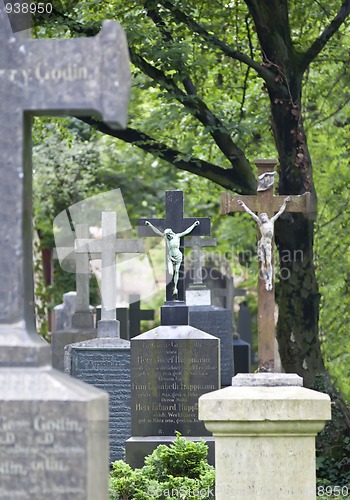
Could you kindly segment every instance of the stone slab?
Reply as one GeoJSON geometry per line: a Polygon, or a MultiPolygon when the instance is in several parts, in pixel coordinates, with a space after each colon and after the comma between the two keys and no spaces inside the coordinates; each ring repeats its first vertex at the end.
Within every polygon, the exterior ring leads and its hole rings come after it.
{"type": "Polygon", "coordinates": [[[184,436],[204,436],[209,434],[202,423],[198,419],[198,400],[199,396],[220,387],[219,360],[219,339],[188,325],[180,326],[161,326],[140,335],[131,340],[132,394],[132,436],[174,436],[177,430],[184,436]]]}
{"type": "Polygon", "coordinates": [[[109,431],[110,453],[110,462],[125,458],[125,442],[131,435],[131,412],[130,353],[130,342],[121,339],[111,338],[99,338],[89,341],[70,345],[65,348],[65,372],[76,378],[105,391],[109,394],[109,431]]]}
{"type": "Polygon", "coordinates": [[[0,499],[46,500],[50,498],[57,500],[71,499],[78,500],[106,500],[108,496],[108,394],[100,391],[51,368],[0,368],[1,399],[0,404],[0,499]]]}
{"type": "Polygon", "coordinates": [[[204,395],[199,400],[199,418],[203,419],[208,430],[212,432],[215,440],[216,486],[216,500],[239,499],[251,498],[255,500],[288,499],[315,500],[316,486],[315,435],[323,429],[326,420],[331,418],[330,396],[297,386],[238,386],[230,387],[204,395]],[[232,478],[240,478],[233,482],[232,478]]]}
{"type": "Polygon", "coordinates": [[[189,323],[194,327],[218,337],[220,340],[220,358],[221,386],[224,387],[231,385],[233,373],[233,352],[232,347],[233,331],[232,312],[227,309],[219,308],[212,306],[189,306],[189,323]]]}
{"type": "MultiPolygon", "coordinates": [[[[144,464],[144,458],[149,455],[160,445],[169,445],[173,443],[176,438],[172,436],[154,436],[150,437],[132,437],[126,441],[126,462],[133,468],[141,468],[144,464]]],[[[209,464],[215,466],[215,441],[212,436],[200,437],[202,438],[187,436],[186,440],[197,442],[203,439],[208,446],[208,454],[207,459],[209,464]]]]}
{"type": "Polygon", "coordinates": [[[232,386],[248,387],[257,386],[267,386],[271,387],[282,386],[303,386],[303,379],[296,374],[276,373],[256,373],[246,374],[240,373],[232,378],[232,386]]]}
{"type": "Polygon", "coordinates": [[[79,330],[81,329],[70,329],[72,330],[54,332],[51,336],[51,343],[52,365],[55,368],[63,372],[64,370],[64,352],[65,346],[71,344],[86,341],[97,337],[97,330],[95,329],[79,330]]]}

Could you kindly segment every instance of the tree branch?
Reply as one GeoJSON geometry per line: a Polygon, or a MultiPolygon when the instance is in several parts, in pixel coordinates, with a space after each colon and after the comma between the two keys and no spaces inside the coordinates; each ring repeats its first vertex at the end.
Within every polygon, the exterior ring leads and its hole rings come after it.
{"type": "Polygon", "coordinates": [[[313,43],[310,47],[304,54],[301,60],[300,65],[301,70],[304,72],[310,64],[317,56],[322,50],[325,46],[329,40],[338,30],[349,14],[350,12],[350,0],[344,0],[342,6],[337,14],[323,32],[313,43]]]}
{"type": "Polygon", "coordinates": [[[189,16],[176,7],[168,0],[164,0],[159,2],[172,13],[175,20],[184,24],[190,29],[200,35],[205,40],[215,47],[221,50],[226,56],[244,63],[256,71],[259,76],[272,88],[277,87],[275,80],[275,75],[266,68],[261,65],[245,54],[231,47],[214,35],[209,33],[206,29],[189,16]]]}
{"type": "Polygon", "coordinates": [[[182,104],[205,126],[219,148],[230,162],[237,170],[236,176],[241,178],[240,185],[245,185],[248,190],[253,189],[255,185],[256,181],[251,168],[243,152],[233,141],[226,127],[211,111],[202,99],[196,94],[187,94],[180,89],[172,79],[168,77],[160,70],[151,65],[143,58],[130,49],[130,53],[131,61],[143,71],[147,75],[161,85],[168,91],[174,93],[174,97],[182,104]]]}
{"type": "Polygon", "coordinates": [[[170,163],[180,170],[184,170],[190,172],[208,179],[227,189],[235,191],[242,194],[247,194],[255,192],[255,189],[248,189],[246,185],[242,185],[238,169],[233,168],[229,169],[225,169],[207,161],[192,157],[188,158],[187,155],[164,144],[156,140],[150,136],[132,128],[128,128],[125,130],[117,130],[113,129],[103,122],[87,116],[79,116],[78,118],[101,132],[135,145],[144,151],[149,153],[170,163]]]}

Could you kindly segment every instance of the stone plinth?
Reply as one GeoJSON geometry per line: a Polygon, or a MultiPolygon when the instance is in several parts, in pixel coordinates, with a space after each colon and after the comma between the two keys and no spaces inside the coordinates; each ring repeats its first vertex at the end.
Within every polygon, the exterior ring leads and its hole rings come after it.
{"type": "Polygon", "coordinates": [[[14,499],[43,500],[47,499],[106,500],[108,496],[108,394],[75,380],[48,366],[28,368],[8,366],[0,369],[1,400],[0,405],[0,498],[6,500],[14,499]]]}
{"type": "Polygon", "coordinates": [[[264,386],[233,386],[204,395],[199,400],[199,418],[204,421],[207,428],[215,438],[216,484],[216,500],[247,499],[261,500],[282,499],[314,500],[316,488],[315,443],[315,435],[323,429],[326,420],[331,418],[330,400],[328,395],[297,386],[269,386],[265,379],[264,386]]]}
{"type": "Polygon", "coordinates": [[[110,462],[125,458],[125,442],[131,435],[131,414],[130,401],[131,397],[130,374],[130,342],[117,338],[99,338],[66,346],[65,351],[65,371],[72,376],[109,393],[109,428],[110,462]]]}

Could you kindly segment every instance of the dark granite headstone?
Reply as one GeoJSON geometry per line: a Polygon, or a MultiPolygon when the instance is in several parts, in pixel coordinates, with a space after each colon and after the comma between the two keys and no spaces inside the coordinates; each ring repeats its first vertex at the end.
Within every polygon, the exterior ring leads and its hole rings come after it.
{"type": "Polygon", "coordinates": [[[219,339],[188,325],[176,326],[167,326],[163,325],[138,336],[131,340],[132,421],[132,438],[126,443],[127,462],[134,466],[141,463],[153,439],[153,447],[159,445],[159,437],[163,437],[165,441],[172,441],[177,430],[184,436],[198,437],[210,435],[198,418],[198,399],[202,394],[213,391],[220,387],[219,352],[219,339]]]}
{"type": "Polygon", "coordinates": [[[250,373],[250,344],[240,339],[238,335],[235,335],[232,342],[234,374],[234,376],[240,373],[250,373]]]}
{"type": "Polygon", "coordinates": [[[107,394],[51,368],[50,347],[36,333],[34,316],[32,248],[32,204],[31,127],[33,114],[85,114],[99,113],[105,121],[113,125],[125,126],[130,78],[128,50],[124,34],[115,22],[104,24],[101,34],[96,37],[79,39],[25,40],[12,32],[3,0],[0,0],[0,177],[0,205],[2,237],[0,241],[0,434],[0,492],[3,499],[44,500],[50,499],[106,500],[108,496],[108,409],[107,394]]]}
{"type": "Polygon", "coordinates": [[[232,349],[233,329],[232,314],[230,310],[211,306],[189,306],[189,324],[220,339],[220,354],[221,376],[221,387],[231,386],[232,378],[234,372],[233,367],[233,354],[232,349]]]}
{"type": "Polygon", "coordinates": [[[65,370],[72,376],[109,393],[109,416],[110,456],[110,462],[125,458],[125,442],[131,435],[131,397],[130,374],[130,342],[114,338],[97,338],[88,342],[76,343],[65,347],[65,370]]]}

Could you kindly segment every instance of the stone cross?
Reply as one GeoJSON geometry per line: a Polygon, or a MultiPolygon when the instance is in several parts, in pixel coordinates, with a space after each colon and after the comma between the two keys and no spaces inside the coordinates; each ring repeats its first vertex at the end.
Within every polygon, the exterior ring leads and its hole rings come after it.
{"type": "Polygon", "coordinates": [[[117,239],[117,214],[114,212],[102,212],[102,239],[80,239],[75,241],[75,251],[79,254],[88,254],[90,259],[96,259],[101,258],[101,267],[102,271],[101,280],[101,297],[102,301],[101,308],[101,319],[98,323],[98,337],[108,337],[113,336],[120,337],[119,328],[119,322],[116,318],[116,299],[117,295],[116,272],[116,254],[121,253],[143,253],[144,249],[143,240],[131,239],[117,239]]]}
{"type": "MultiPolygon", "coordinates": [[[[194,228],[191,234],[194,236],[203,236],[210,235],[210,218],[184,218],[184,205],[183,192],[178,190],[173,191],[166,191],[165,200],[165,218],[146,219],[144,218],[138,220],[139,232],[139,236],[143,236],[154,237],[154,232],[145,224],[147,220],[164,233],[165,229],[170,228],[176,233],[180,233],[184,231],[198,220],[200,224],[194,228]]],[[[178,301],[185,301],[184,270],[182,259],[179,275],[180,277],[178,285],[178,301]]],[[[173,294],[172,279],[167,270],[166,283],[166,301],[173,301],[173,294]]],[[[184,249],[184,238],[180,238],[180,250],[183,255],[184,249]]]]}
{"type": "Polygon", "coordinates": [[[185,243],[185,247],[189,247],[192,248],[192,258],[193,262],[194,276],[193,285],[203,285],[202,261],[201,250],[202,247],[215,247],[217,243],[215,238],[204,238],[193,236],[195,237],[186,238],[185,243]]]}
{"type": "Polygon", "coordinates": [[[113,126],[121,127],[126,125],[130,75],[127,43],[122,29],[115,22],[105,22],[100,34],[95,37],[78,39],[25,40],[12,32],[3,1],[0,4],[0,100],[1,105],[0,128],[0,169],[1,173],[0,198],[2,238],[1,243],[0,284],[0,365],[8,366],[10,361],[13,366],[40,366],[48,363],[50,359],[50,348],[36,334],[34,320],[34,296],[32,254],[32,198],[31,131],[33,115],[100,114],[104,120],[113,126]]]}
{"type": "MultiPolygon", "coordinates": [[[[244,211],[244,209],[237,201],[242,200],[252,211],[259,214],[266,213],[269,218],[273,217],[280,209],[287,195],[273,195],[273,172],[277,162],[276,160],[256,160],[255,163],[257,167],[259,177],[265,181],[265,185],[258,184],[257,195],[248,195],[244,196],[232,195],[228,193],[222,193],[221,204],[221,214],[228,214],[239,211],[244,211]]],[[[259,265],[258,290],[258,347],[259,371],[271,372],[275,371],[275,325],[274,314],[275,310],[274,287],[274,280],[272,280],[272,287],[270,291],[266,290],[264,280],[259,265]]],[[[285,212],[302,212],[306,213],[310,211],[310,193],[305,193],[302,195],[294,195],[286,207],[285,212]]],[[[273,241],[272,244],[272,254],[271,259],[273,263],[273,241]]]]}
{"type": "Polygon", "coordinates": [[[130,312],[129,315],[130,339],[140,334],[140,330],[141,326],[140,324],[141,320],[154,320],[154,310],[141,309],[140,304],[141,306],[140,296],[136,294],[129,295],[130,306],[129,307],[130,312]]]}

